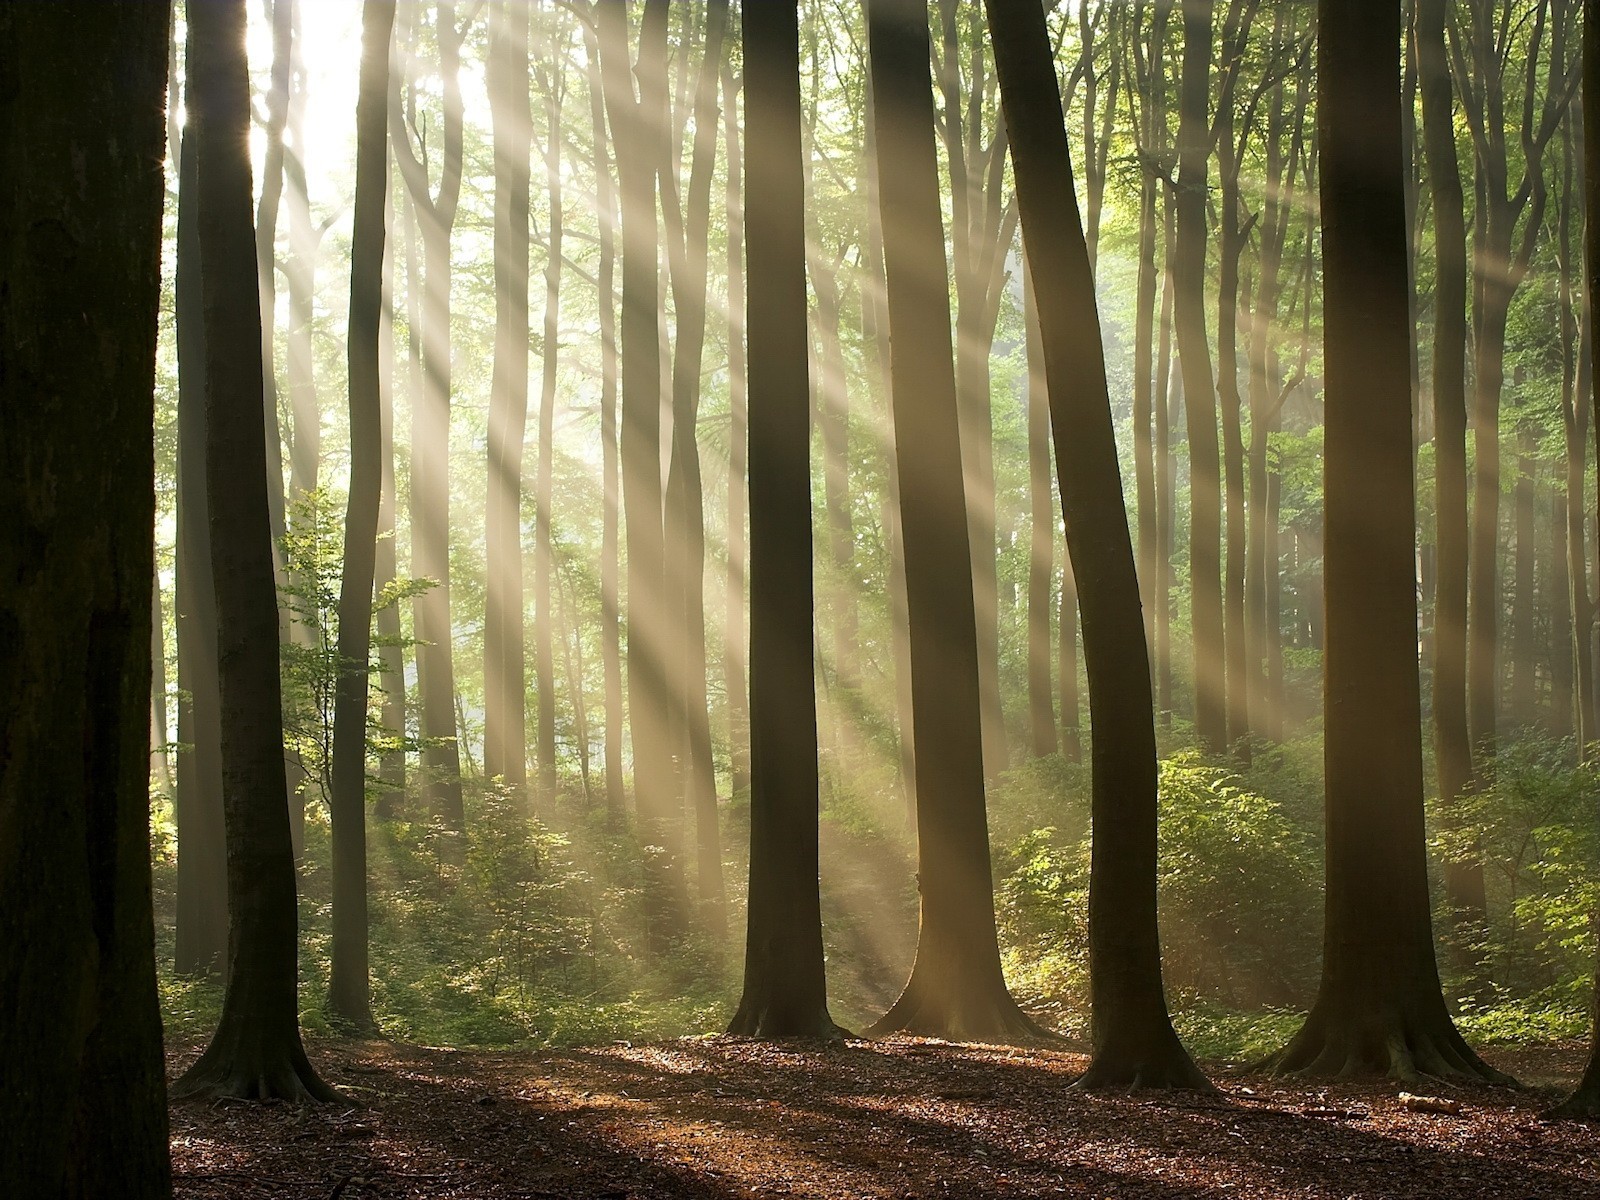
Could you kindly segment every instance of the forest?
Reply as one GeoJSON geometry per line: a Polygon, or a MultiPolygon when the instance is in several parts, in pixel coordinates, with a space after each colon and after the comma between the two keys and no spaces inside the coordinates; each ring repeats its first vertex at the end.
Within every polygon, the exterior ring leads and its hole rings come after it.
{"type": "Polygon", "coordinates": [[[1600,1197],[1600,389],[1594,366],[1600,266],[1600,0],[65,0],[0,6],[0,801],[0,1196],[53,1198],[376,1197],[1600,1197]]]}

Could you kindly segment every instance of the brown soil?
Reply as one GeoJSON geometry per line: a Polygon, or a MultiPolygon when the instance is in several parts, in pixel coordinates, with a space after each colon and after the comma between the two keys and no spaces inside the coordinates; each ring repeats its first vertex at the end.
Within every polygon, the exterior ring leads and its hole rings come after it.
{"type": "MultiPolygon", "coordinates": [[[[671,1043],[531,1053],[438,1050],[376,1042],[314,1044],[311,1057],[355,1103],[310,1108],[232,1103],[175,1105],[171,1115],[176,1194],[187,1199],[297,1197],[325,1200],[430,1197],[494,1200],[797,1197],[903,1200],[943,1197],[1587,1197],[1600,1198],[1600,1126],[1539,1120],[1554,1091],[1414,1085],[1409,1090],[1459,1103],[1459,1114],[1409,1111],[1394,1086],[1296,1085],[1254,1076],[1228,1076],[1217,1095],[1084,1095],[1068,1088],[1087,1061],[1079,1054],[897,1039],[824,1047],[691,1038],[671,1043]]],[[[1546,1089],[1570,1086],[1583,1066],[1582,1047],[1558,1046],[1490,1054],[1492,1063],[1546,1089]]],[[[189,1046],[173,1052],[174,1069],[197,1053],[189,1046]]]]}

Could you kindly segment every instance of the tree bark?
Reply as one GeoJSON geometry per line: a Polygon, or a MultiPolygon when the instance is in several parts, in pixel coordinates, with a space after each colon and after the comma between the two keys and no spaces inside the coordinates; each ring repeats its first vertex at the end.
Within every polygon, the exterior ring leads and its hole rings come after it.
{"type": "Polygon", "coordinates": [[[810,420],[798,6],[769,0],[743,0],[741,7],[748,148],[746,234],[749,277],[751,684],[752,771],[749,900],[743,997],[728,1032],[757,1037],[838,1037],[827,1006],[819,885],[818,762],[813,636],[814,606],[809,460],[810,420]]]}
{"type": "MultiPolygon", "coordinates": [[[[490,403],[485,551],[485,693],[484,766],[486,776],[501,779],[520,796],[527,784],[522,507],[522,475],[529,386],[529,280],[532,117],[529,98],[531,10],[525,5],[502,0],[489,9],[490,36],[487,70],[495,170],[494,215],[495,341],[490,403]]],[[[538,680],[542,753],[543,709],[549,705],[549,678],[538,680]]],[[[551,262],[559,264],[558,217],[551,225],[551,262]]]]}
{"type": "Polygon", "coordinates": [[[1064,122],[1042,9],[988,0],[989,24],[1013,154],[1025,248],[1035,280],[1062,505],[1070,554],[1082,579],[1084,642],[1093,728],[1092,847],[1089,910],[1090,976],[1094,1053],[1081,1087],[1210,1087],[1173,1032],[1164,996],[1156,905],[1157,764],[1148,650],[1138,609],[1138,578],[1123,496],[1092,269],[1078,213],[1064,122]]]}
{"type": "Polygon", "coordinates": [[[337,1094],[318,1078],[305,1056],[298,1029],[296,880],[286,796],[278,654],[278,622],[266,485],[267,458],[260,412],[263,372],[248,150],[249,102],[244,0],[190,8],[186,108],[194,139],[206,382],[206,472],[216,602],[230,929],[227,977],[220,1023],[206,1050],[173,1087],[174,1096],[229,1096],[250,1099],[332,1100],[337,1094]]]}
{"type": "MultiPolygon", "coordinates": [[[[0,107],[0,321],[0,507],[8,522],[0,551],[0,674],[0,955],[0,1047],[7,1079],[0,1096],[0,1175],[10,1195],[85,1200],[110,1196],[149,1200],[171,1196],[161,1027],[156,988],[149,845],[150,635],[155,507],[152,430],[161,258],[163,115],[170,26],[166,3],[11,5],[0,11],[0,55],[7,77],[0,107]]],[[[249,407],[260,435],[260,380],[249,407]]]]}
{"type": "Polygon", "coordinates": [[[892,358],[894,410],[908,602],[921,916],[916,959],[904,992],[871,1032],[899,1031],[964,1040],[1037,1039],[1044,1032],[1018,1008],[1006,988],[999,960],[985,807],[979,671],[967,506],[963,504],[961,429],[940,213],[927,14],[921,0],[867,0],[867,19],[892,358]]]}
{"type": "Polygon", "coordinates": [[[1031,739],[1034,756],[1041,757],[1058,752],[1051,674],[1051,603],[1055,525],[1050,478],[1050,436],[1049,401],[1034,285],[1030,275],[1024,272],[1024,292],[1027,362],[1027,422],[1031,534],[1030,545],[1028,603],[1028,677],[1031,739]]]}
{"type": "Polygon", "coordinates": [[[1326,592],[1325,673],[1327,828],[1324,964],[1318,997],[1305,1025],[1270,1064],[1279,1073],[1412,1077],[1419,1074],[1500,1079],[1461,1039],[1443,1002],[1434,957],[1426,866],[1417,629],[1408,267],[1400,101],[1400,6],[1389,0],[1323,0],[1319,8],[1317,109],[1325,311],[1326,430],[1324,455],[1326,592]]]}
{"type": "Polygon", "coordinates": [[[731,789],[735,796],[748,796],[750,788],[750,718],[746,668],[747,655],[746,594],[746,544],[748,423],[747,418],[747,371],[745,345],[745,290],[743,270],[744,215],[743,168],[737,97],[740,86],[735,80],[731,64],[723,64],[724,124],[727,159],[725,200],[727,251],[727,333],[730,423],[727,492],[727,566],[724,625],[724,658],[729,726],[731,789]]]}

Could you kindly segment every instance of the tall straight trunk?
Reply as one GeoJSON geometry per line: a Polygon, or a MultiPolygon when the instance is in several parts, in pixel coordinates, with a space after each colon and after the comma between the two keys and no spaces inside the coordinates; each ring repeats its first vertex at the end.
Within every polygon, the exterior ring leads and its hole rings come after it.
{"type": "MultiPolygon", "coordinates": [[[[546,142],[544,151],[548,213],[542,348],[542,367],[537,468],[534,566],[535,572],[535,676],[537,699],[536,753],[540,793],[547,798],[553,797],[557,784],[556,739],[555,734],[556,688],[554,667],[555,607],[552,546],[554,435],[560,329],[560,296],[564,223],[561,167],[562,103],[565,92],[565,73],[552,36],[550,52],[537,71],[545,96],[546,142]]],[[[526,71],[518,71],[517,84],[525,92],[526,71]]]]}
{"type": "MultiPolygon", "coordinates": [[[[161,283],[163,116],[170,24],[169,4],[13,5],[0,14],[0,55],[7,77],[0,118],[0,373],[0,506],[8,526],[0,544],[0,745],[0,1047],[7,1085],[0,1092],[0,1177],[9,1196],[85,1200],[108,1196],[153,1200],[172,1196],[151,896],[149,829],[150,636],[155,510],[153,403],[161,283]]],[[[249,407],[260,433],[260,381],[249,407]]]]}
{"type": "Polygon", "coordinates": [[[154,776],[170,798],[176,793],[171,754],[171,738],[168,707],[168,677],[163,595],[158,570],[152,583],[150,638],[151,681],[150,720],[151,753],[154,776]]]}
{"type": "Polygon", "coordinates": [[[1217,431],[1217,411],[1205,317],[1206,203],[1210,135],[1209,104],[1214,0],[1189,0],[1183,7],[1184,48],[1180,91],[1179,164],[1176,203],[1176,241],[1173,258],[1176,335],[1182,371],[1190,473],[1190,580],[1196,730],[1205,748],[1218,753],[1228,744],[1224,683],[1224,631],[1221,554],[1221,487],[1217,431]]]}
{"type": "Polygon", "coordinates": [[[624,722],[620,639],[619,556],[619,476],[617,424],[618,354],[616,323],[615,266],[616,199],[605,119],[605,99],[597,35],[588,24],[584,28],[587,85],[590,97],[599,249],[596,273],[601,347],[600,429],[602,458],[601,615],[601,650],[605,716],[603,755],[608,819],[620,824],[625,802],[622,747],[624,722]]]}
{"type": "Polygon", "coordinates": [[[1513,495],[1515,549],[1513,559],[1513,585],[1507,691],[1508,715],[1513,726],[1526,729],[1537,722],[1537,695],[1538,653],[1533,611],[1539,604],[1535,566],[1542,534],[1538,527],[1534,482],[1536,442],[1532,432],[1525,424],[1517,430],[1516,480],[1513,495]]]}
{"type": "Polygon", "coordinates": [[[1047,387],[1033,280],[1025,271],[1024,286],[1027,362],[1027,423],[1031,533],[1028,596],[1028,679],[1031,739],[1033,755],[1042,757],[1058,751],[1051,675],[1051,602],[1055,524],[1050,481],[1050,428],[1047,387]]]}
{"type": "Polygon", "coordinates": [[[1078,665],[1079,609],[1077,583],[1070,551],[1063,554],[1059,596],[1058,625],[1059,629],[1058,686],[1061,698],[1061,732],[1062,754],[1069,762],[1081,761],[1082,746],[1081,709],[1078,681],[1079,673],[1078,665]]]}
{"type": "Polygon", "coordinates": [[[1089,912],[1090,976],[1094,1054],[1080,1087],[1210,1087],[1171,1028],[1164,992],[1157,915],[1157,760],[1148,651],[1138,607],[1138,578],[1125,507],[1092,268],[1078,213],[1064,120],[1043,9],[989,0],[987,7],[1004,112],[1011,135],[1025,250],[1035,279],[1061,499],[1070,555],[1081,569],[1087,673],[1093,726],[1092,845],[1089,912]]]}
{"type": "Polygon", "coordinates": [[[1567,547],[1568,504],[1565,491],[1552,487],[1549,491],[1551,506],[1547,582],[1548,606],[1550,621],[1548,642],[1551,698],[1549,730],[1556,738],[1571,738],[1574,734],[1574,648],[1571,583],[1568,576],[1567,547]]]}
{"type": "MultiPolygon", "coordinates": [[[[388,599],[398,577],[396,517],[397,495],[394,465],[395,317],[394,298],[397,239],[392,234],[386,238],[379,366],[380,408],[379,446],[381,478],[374,579],[375,599],[388,599]]],[[[374,628],[378,637],[379,683],[382,694],[380,724],[391,743],[379,755],[378,776],[383,785],[376,798],[373,812],[380,816],[392,815],[394,798],[404,792],[406,781],[406,762],[403,739],[406,731],[406,688],[399,602],[390,600],[377,609],[374,628]]],[[[393,230],[396,218],[392,193],[388,193],[386,228],[393,230]]]]}
{"type": "Polygon", "coordinates": [[[660,432],[661,366],[657,260],[656,179],[662,136],[654,131],[665,103],[667,7],[663,0],[647,0],[638,67],[639,97],[634,96],[624,0],[605,0],[597,10],[602,71],[620,184],[623,241],[621,474],[627,544],[627,674],[635,801],[644,844],[660,848],[650,856],[648,916],[652,945],[662,949],[680,924],[682,883],[673,811],[671,747],[668,742],[667,606],[663,604],[664,562],[660,432]]]}
{"type": "MultiPolygon", "coordinates": [[[[423,263],[423,285],[420,309],[423,377],[411,423],[411,568],[413,576],[434,582],[414,600],[421,733],[425,741],[422,757],[433,814],[454,832],[464,828],[457,729],[449,571],[450,508],[449,443],[452,384],[450,324],[451,237],[460,195],[463,157],[463,114],[459,68],[465,28],[457,28],[455,3],[439,0],[436,25],[443,93],[443,162],[437,194],[431,190],[427,169],[418,156],[397,95],[390,99],[388,121],[397,163],[418,220],[423,263]]],[[[411,18],[421,20],[420,7],[411,18]]]]}
{"type": "MultiPolygon", "coordinates": [[[[1583,157],[1584,277],[1587,305],[1600,291],[1600,6],[1593,0],[1583,0],[1582,77],[1583,157]]],[[[1596,969],[1594,979],[1596,1005],[1593,1010],[1590,1057],[1576,1090],[1552,1111],[1555,1116],[1592,1118],[1600,1112],[1600,968],[1596,969]]],[[[1591,392],[1580,395],[1579,404],[1591,407],[1591,418],[1600,454],[1600,420],[1593,419],[1597,397],[1591,392]]],[[[1600,378],[1600,371],[1589,375],[1591,389],[1600,378]]]]}
{"type": "MultiPolygon", "coordinates": [[[[1164,204],[1164,237],[1167,265],[1164,271],[1155,388],[1153,399],[1155,426],[1156,526],[1155,645],[1156,707],[1164,728],[1170,726],[1173,709],[1172,621],[1174,600],[1172,559],[1175,547],[1176,493],[1177,466],[1172,444],[1173,416],[1180,397],[1174,393],[1172,367],[1173,294],[1175,229],[1175,203],[1169,193],[1164,204]]],[[[1177,390],[1181,394],[1181,378],[1177,390]]]]}
{"type": "Polygon", "coordinates": [[[285,497],[283,487],[282,437],[273,345],[276,304],[276,240],[280,203],[284,187],[286,159],[284,139],[291,103],[293,45],[296,25],[295,0],[267,0],[272,42],[270,81],[266,96],[265,147],[261,192],[256,209],[255,240],[263,341],[263,403],[268,471],[267,487],[275,566],[281,573],[281,539],[285,530],[285,497]]]}
{"type": "Polygon", "coordinates": [[[379,371],[389,166],[386,145],[389,59],[396,5],[393,0],[367,0],[363,15],[362,71],[357,106],[356,176],[347,347],[351,460],[338,617],[337,654],[340,668],[335,690],[331,804],[333,929],[328,1008],[335,1022],[357,1032],[374,1030],[369,990],[366,844],[367,726],[376,545],[382,486],[382,400],[379,371]]]}
{"type": "Polygon", "coordinates": [[[192,134],[186,134],[180,169],[175,301],[178,366],[177,537],[175,595],[179,700],[177,730],[179,744],[175,806],[177,841],[176,915],[174,966],[182,974],[222,972],[226,962],[228,922],[222,788],[221,723],[217,672],[216,603],[211,574],[211,549],[205,475],[206,418],[205,333],[201,308],[196,165],[192,134]]]}
{"type": "Polygon", "coordinates": [[[267,455],[260,413],[263,379],[248,145],[250,110],[243,0],[189,9],[186,108],[194,139],[206,385],[206,472],[216,604],[230,928],[227,977],[220,1023],[206,1050],[173,1087],[173,1095],[332,1100],[336,1095],[315,1073],[305,1055],[298,1028],[296,883],[285,788],[276,601],[267,495],[267,455]]]}
{"type": "MultiPolygon", "coordinates": [[[[942,96],[944,141],[950,169],[957,305],[955,355],[961,422],[960,434],[977,625],[979,678],[985,778],[992,779],[1005,769],[1009,757],[999,677],[999,600],[997,566],[997,523],[989,361],[995,336],[1006,258],[1015,233],[1015,211],[1002,198],[1005,133],[1003,124],[997,125],[991,144],[984,145],[981,101],[989,87],[984,77],[981,38],[972,36],[973,58],[963,81],[958,0],[940,0],[942,70],[938,82],[942,96]],[[960,99],[964,81],[968,103],[964,110],[960,99]]],[[[967,7],[968,18],[976,22],[976,7],[967,7]]]]}
{"type": "Polygon", "coordinates": [[[836,267],[818,254],[812,256],[811,282],[817,298],[816,322],[821,341],[818,416],[821,427],[824,471],[824,494],[831,578],[830,598],[834,678],[840,688],[853,689],[859,686],[858,625],[854,571],[854,533],[849,491],[849,427],[850,401],[841,334],[841,301],[836,267]]]}
{"type": "Polygon", "coordinates": [[[726,513],[727,559],[723,643],[729,731],[731,788],[735,796],[748,796],[750,787],[750,720],[746,668],[747,635],[745,618],[746,544],[747,385],[744,323],[745,295],[743,268],[744,215],[743,172],[737,97],[739,86],[730,63],[723,64],[724,128],[727,157],[725,203],[727,248],[726,301],[730,423],[726,513]]]}
{"type": "Polygon", "coordinates": [[[752,771],[749,900],[743,996],[729,1032],[766,1038],[838,1036],[827,1007],[819,886],[818,765],[813,636],[814,607],[809,459],[810,423],[798,6],[769,0],[743,0],[741,7],[748,143],[747,250],[751,285],[749,315],[751,582],[751,715],[752,771]]]}
{"type": "Polygon", "coordinates": [[[880,203],[892,348],[893,396],[908,602],[921,916],[915,964],[902,995],[874,1027],[875,1034],[896,1030],[962,1040],[1032,1039],[1041,1033],[1008,994],[1000,966],[985,808],[978,649],[967,507],[963,503],[961,425],[939,202],[927,10],[921,0],[867,0],[867,16],[880,203]]]}
{"type": "Polygon", "coordinates": [[[1317,120],[1325,303],[1326,434],[1324,458],[1327,615],[1325,665],[1327,858],[1324,960],[1318,998],[1302,1029],[1273,1061],[1275,1070],[1316,1075],[1445,1076],[1500,1080],[1462,1040],[1443,1001],[1435,962],[1427,876],[1418,659],[1407,236],[1401,147],[1400,10],[1391,0],[1324,0],[1319,7],[1317,120]]]}
{"type": "MultiPolygon", "coordinates": [[[[490,8],[487,72],[495,170],[494,215],[495,343],[490,403],[485,551],[486,596],[484,633],[485,675],[484,774],[521,793],[527,781],[522,514],[522,475],[529,388],[529,284],[532,121],[529,96],[531,11],[526,5],[501,0],[490,8]]],[[[559,262],[559,216],[552,218],[552,261],[559,262]]],[[[548,706],[547,679],[538,681],[540,704],[548,706]]],[[[553,365],[552,346],[547,340],[544,357],[553,365]]]]}
{"type": "Polygon", "coordinates": [[[1267,668],[1268,738],[1276,743],[1284,739],[1286,694],[1282,629],[1282,607],[1281,496],[1282,480],[1281,471],[1275,467],[1269,470],[1267,494],[1267,593],[1266,604],[1267,668]]]}
{"type": "Polygon", "coordinates": [[[1581,756],[1587,758],[1587,746],[1597,737],[1591,628],[1594,618],[1587,576],[1585,532],[1585,485],[1590,407],[1586,399],[1591,369],[1591,329],[1589,305],[1584,301],[1581,248],[1573,246],[1574,177],[1582,178],[1583,105],[1574,104],[1563,132],[1563,174],[1558,239],[1561,266],[1562,344],[1568,348],[1563,358],[1563,415],[1566,481],[1565,499],[1567,575],[1570,587],[1577,716],[1575,732],[1581,756]]]}
{"type": "MultiPolygon", "coordinates": [[[[1416,25],[1424,146],[1435,220],[1435,322],[1432,373],[1436,489],[1435,506],[1436,571],[1431,702],[1435,758],[1441,802],[1448,811],[1473,785],[1473,767],[1468,705],[1469,534],[1466,441],[1467,268],[1464,199],[1456,153],[1453,94],[1445,43],[1448,0],[1417,0],[1416,25]]],[[[1450,859],[1443,870],[1447,903],[1459,920],[1470,922],[1481,918],[1486,903],[1481,862],[1450,859]]]]}
{"type": "Polygon", "coordinates": [[[676,647],[670,684],[678,692],[676,709],[683,717],[676,744],[685,808],[695,816],[697,897],[709,928],[720,936],[726,925],[719,813],[717,802],[708,697],[704,590],[705,538],[702,477],[697,439],[706,328],[711,194],[716,153],[718,91],[728,13],[727,0],[713,0],[708,8],[705,48],[695,90],[693,117],[695,128],[687,201],[679,206],[675,176],[663,176],[663,194],[676,320],[672,381],[673,426],[667,493],[667,584],[680,627],[670,637],[676,647]]]}

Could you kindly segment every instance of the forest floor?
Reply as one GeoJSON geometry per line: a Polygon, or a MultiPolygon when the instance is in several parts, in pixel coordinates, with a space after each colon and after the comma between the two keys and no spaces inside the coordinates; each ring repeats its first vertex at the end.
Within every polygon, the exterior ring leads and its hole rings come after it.
{"type": "MultiPolygon", "coordinates": [[[[1432,1084],[1410,1090],[1455,1102],[1456,1114],[1411,1111],[1395,1086],[1309,1085],[1214,1070],[1218,1094],[1082,1094],[1067,1087],[1087,1062],[1080,1053],[896,1040],[825,1046],[775,1045],[718,1038],[526,1053],[444,1050],[381,1042],[313,1042],[310,1056],[353,1103],[300,1109],[281,1104],[185,1103],[171,1109],[176,1196],[191,1199],[277,1197],[348,1200],[430,1197],[496,1200],[799,1197],[886,1200],[998,1197],[1579,1197],[1600,1197],[1600,1125],[1541,1122],[1539,1112],[1580,1074],[1586,1051],[1575,1044],[1492,1052],[1489,1059],[1533,1087],[1529,1090],[1432,1084]]],[[[197,1045],[172,1047],[174,1070],[193,1060],[197,1045]]]]}

